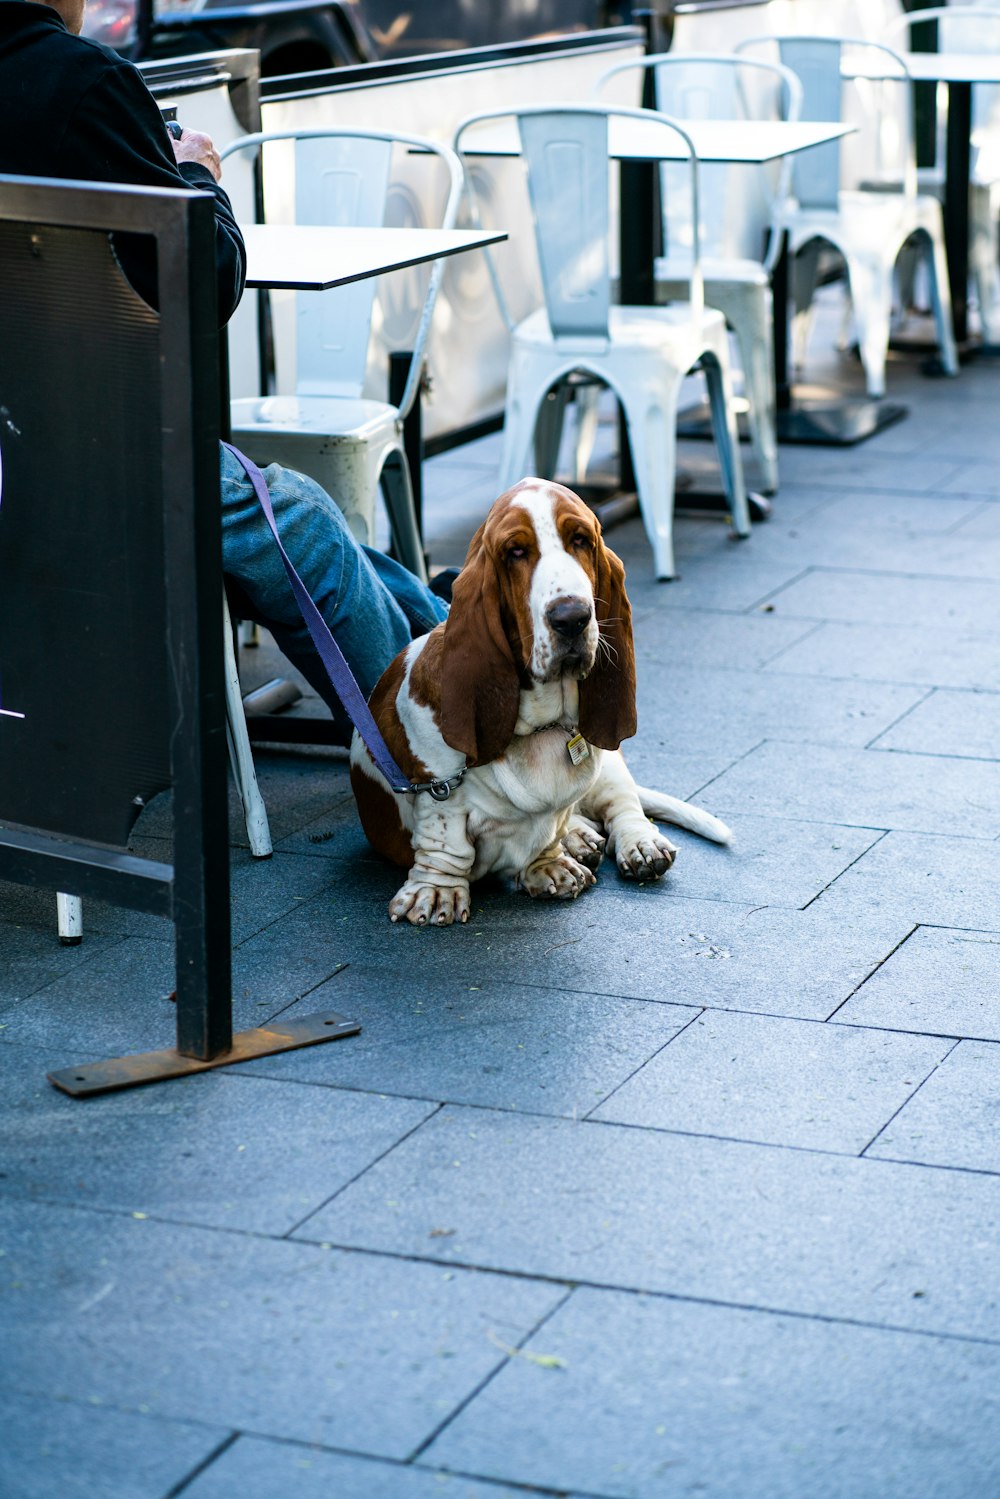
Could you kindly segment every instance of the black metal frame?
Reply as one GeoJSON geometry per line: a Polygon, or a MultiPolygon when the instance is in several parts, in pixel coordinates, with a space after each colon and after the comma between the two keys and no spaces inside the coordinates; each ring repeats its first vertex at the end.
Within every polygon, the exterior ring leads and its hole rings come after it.
{"type": "MultiPolygon", "coordinates": [[[[50,1073],[54,1085],[79,1097],[356,1031],[339,1016],[313,1016],[309,1038],[282,1039],[275,1031],[246,1032],[234,1042],[232,1030],[230,904],[225,686],[221,627],[221,512],[219,503],[217,306],[215,277],[204,270],[214,264],[214,210],[211,198],[201,192],[102,187],[38,179],[0,177],[0,223],[145,234],[155,237],[159,278],[160,430],[164,578],[170,675],[170,774],[173,791],[173,864],[165,864],[19,822],[8,812],[0,832],[0,878],[115,902],[130,908],[170,916],[175,930],[177,1022],[177,1049],[50,1073]]],[[[45,432],[45,442],[59,441],[57,433],[45,432]]]]}

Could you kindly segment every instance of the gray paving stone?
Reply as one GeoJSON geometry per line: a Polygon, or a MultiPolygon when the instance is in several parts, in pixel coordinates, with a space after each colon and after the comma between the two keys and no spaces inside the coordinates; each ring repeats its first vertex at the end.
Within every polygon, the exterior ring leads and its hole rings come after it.
{"type": "Polygon", "coordinates": [[[7,1146],[0,1181],[0,1191],[19,1197],[167,1218],[179,1222],[274,1235],[284,1234],[433,1112],[429,1104],[250,1076],[240,1068],[79,1101],[68,1098],[46,1081],[46,1072],[60,1064],[57,1055],[31,1047],[1,1046],[5,1084],[0,1110],[7,1146]],[[150,1171],[151,1159],[169,1161],[169,1170],[150,1171]]]}
{"type": "Polygon", "coordinates": [[[681,661],[688,667],[738,667],[747,671],[759,667],[811,633],[814,627],[809,621],[776,619],[773,615],[740,615],[691,610],[670,613],[669,629],[652,634],[644,629],[641,616],[635,623],[636,667],[640,671],[681,661]]]}
{"type": "MultiPolygon", "coordinates": [[[[402,974],[419,973],[424,982],[526,983],[552,990],[826,1019],[908,934],[914,923],[893,911],[868,913],[851,902],[847,911],[822,905],[825,895],[803,912],[684,898],[683,860],[692,835],[678,834],[681,851],[668,879],[651,886],[633,886],[603,866],[598,885],[574,903],[540,903],[485,881],[473,888],[473,914],[467,926],[430,930],[389,923],[385,908],[399,882],[391,866],[360,866],[350,891],[352,916],[343,930],[351,961],[382,973],[395,993],[402,974]]],[[[309,996],[309,1008],[340,1008],[350,983],[350,969],[309,996]]]]}
{"type": "Polygon", "coordinates": [[[882,572],[865,572],[816,568],[781,591],[773,602],[786,616],[858,624],[923,626],[931,619],[939,628],[972,634],[989,632],[990,622],[1000,618],[1000,583],[965,578],[960,580],[923,577],[917,578],[882,572]]]}
{"type": "MultiPolygon", "coordinates": [[[[744,547],[720,558],[713,549],[707,556],[681,553],[679,544],[684,528],[679,525],[675,541],[677,545],[679,576],[667,583],[652,577],[648,559],[648,545],[643,537],[645,557],[637,543],[625,550],[627,589],[639,638],[649,634],[650,625],[641,621],[678,611],[705,610],[739,613],[752,608],[795,579],[801,570],[801,561],[786,558],[768,559],[744,547]]],[[[621,548],[616,531],[608,537],[613,550],[621,548]]],[[[717,549],[725,540],[714,533],[717,549]]]]}
{"type": "Polygon", "coordinates": [[[180,1420],[210,1420],[228,1428],[396,1458],[406,1458],[503,1360],[501,1345],[517,1345],[565,1295],[564,1289],[529,1281],[354,1254],[273,1239],[178,1226],[8,1199],[0,1201],[7,1290],[0,1317],[4,1357],[0,1366],[0,1386],[180,1420]]]}
{"type": "MultiPolygon", "coordinates": [[[[918,493],[933,493],[941,489],[949,490],[960,465],[954,456],[928,459],[919,455],[905,456],[881,454],[867,443],[856,447],[823,450],[822,482],[825,489],[835,485],[842,490],[853,489],[885,491],[895,490],[918,493]]],[[[782,485],[816,482],[816,451],[807,447],[784,446],[780,458],[782,485]]]]}
{"type": "Polygon", "coordinates": [[[988,930],[1000,927],[1000,847],[985,839],[921,835],[905,832],[891,832],[842,875],[818,901],[832,916],[838,911],[846,922],[861,912],[893,913],[916,924],[988,930]]]}
{"type": "Polygon", "coordinates": [[[1000,1173],[1000,1132],[997,1127],[1000,1112],[1000,1045],[963,1040],[868,1149],[867,1155],[1000,1173]]]}
{"type": "Polygon", "coordinates": [[[296,1232],[302,1239],[615,1287],[1000,1341],[1000,1181],[995,1177],[587,1122],[491,1113],[448,1106],[296,1232]]]}
{"type": "Polygon", "coordinates": [[[837,1021],[970,1038],[1000,1040],[1000,1013],[995,999],[1000,991],[1000,932],[981,932],[920,927],[862,986],[837,1013],[837,1021]]]}
{"type": "Polygon", "coordinates": [[[640,672],[638,691],[639,735],[625,747],[627,758],[661,742],[672,748],[700,752],[703,757],[725,751],[733,756],[744,753],[766,738],[862,747],[925,699],[926,689],[882,683],[837,681],[827,678],[784,675],[775,671],[753,672],[736,668],[694,669],[679,661],[668,661],[656,672],[640,672]]]}
{"type": "Polygon", "coordinates": [[[935,833],[944,830],[974,839],[994,839],[1000,836],[1000,764],[837,747],[786,744],[770,741],[759,746],[713,782],[707,793],[719,806],[778,817],[816,818],[849,825],[935,833]]]}
{"type": "Polygon", "coordinates": [[[0,1414],[4,1434],[0,1449],[0,1492],[9,1499],[131,1499],[161,1499],[206,1459],[228,1435],[225,1429],[159,1420],[142,1415],[63,1400],[55,1401],[5,1390],[0,1396],[0,1414]]]}
{"type": "Polygon", "coordinates": [[[432,1444],[427,1459],[508,1479],[631,1499],[656,1499],[695,1494],[718,1499],[965,1499],[994,1492],[1000,1483],[1000,1458],[994,1436],[998,1420],[999,1350],[970,1344],[581,1289],[475,1399],[432,1444]],[[557,1368],[532,1362],[532,1355],[561,1359],[557,1368]]]}
{"type": "Polygon", "coordinates": [[[184,1489],[185,1499],[231,1499],[238,1494],[243,1499],[523,1499],[523,1489],[449,1473],[443,1469],[409,1466],[327,1452],[311,1447],[242,1437],[184,1489]]]}
{"type": "Polygon", "coordinates": [[[991,691],[1000,691],[1000,674],[995,641],[984,626],[974,633],[931,626],[879,626],[839,623],[822,624],[800,644],[794,644],[767,664],[770,672],[917,685],[991,691]]]}
{"type": "MultiPolygon", "coordinates": [[[[353,965],[323,990],[322,1002],[343,1006],[362,1023],[362,1033],[348,1042],[309,1048],[247,1064],[240,1070],[259,1075],[497,1108],[578,1116],[595,1106],[700,1012],[692,1007],[627,1000],[485,980],[481,985],[426,981],[418,974],[404,986],[387,982],[386,972],[353,965]]],[[[289,1020],[315,1002],[308,999],[287,1014],[289,1020]]]]}
{"type": "MultiPolygon", "coordinates": [[[[64,1066],[129,1053],[173,1047],[176,1043],[176,1008],[169,998],[175,983],[173,947],[167,942],[131,938],[112,944],[80,966],[20,1002],[0,1007],[5,1038],[19,1042],[58,1049],[65,1054],[64,1066]]],[[[238,952],[234,963],[233,1030],[251,1029],[281,1012],[304,992],[294,982],[310,970],[306,959],[299,959],[284,990],[280,962],[267,964],[262,974],[252,952],[246,965],[238,952]]],[[[328,972],[336,972],[337,962],[330,951],[328,972]]],[[[314,947],[329,952],[319,937],[314,947]]],[[[85,935],[81,950],[86,950],[89,938],[85,935]]]]}
{"type": "Polygon", "coordinates": [[[872,748],[939,755],[1000,760],[1000,695],[993,693],[937,690],[916,706],[883,734],[873,740],[872,748]]]}
{"type": "MultiPolygon", "coordinates": [[[[97,934],[85,950],[82,946],[67,947],[60,944],[57,937],[56,903],[51,893],[46,892],[47,898],[44,903],[47,921],[44,927],[33,924],[18,925],[6,912],[0,920],[0,1011],[26,998],[66,974],[72,974],[106,949],[116,940],[97,934]]],[[[4,886],[4,891],[16,887],[4,886]]]]}
{"type": "Polygon", "coordinates": [[[882,836],[879,832],[829,824],[759,816],[740,810],[731,810],[716,794],[714,784],[694,800],[706,800],[709,807],[734,829],[734,842],[724,849],[692,837],[684,840],[683,875],[685,896],[721,901],[802,908],[882,836]]]}
{"type": "Polygon", "coordinates": [[[593,1118],[609,1122],[823,1150],[859,1153],[912,1095],[953,1044],[949,1040],[754,1015],[706,1011],[592,1113],[593,1118]]]}

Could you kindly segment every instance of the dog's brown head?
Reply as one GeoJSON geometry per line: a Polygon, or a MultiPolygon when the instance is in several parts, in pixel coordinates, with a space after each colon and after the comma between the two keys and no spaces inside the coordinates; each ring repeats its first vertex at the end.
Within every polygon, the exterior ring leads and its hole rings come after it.
{"type": "Polygon", "coordinates": [[[441,729],[446,742],[466,754],[471,764],[485,764],[503,753],[513,736],[522,688],[568,676],[580,681],[580,729],[585,739],[599,748],[613,749],[635,732],[635,669],[630,610],[621,560],[604,545],[598,519],[571,490],[547,481],[526,478],[499,498],[472,539],[464,565],[454,585],[451,610],[444,632],[441,729]]]}

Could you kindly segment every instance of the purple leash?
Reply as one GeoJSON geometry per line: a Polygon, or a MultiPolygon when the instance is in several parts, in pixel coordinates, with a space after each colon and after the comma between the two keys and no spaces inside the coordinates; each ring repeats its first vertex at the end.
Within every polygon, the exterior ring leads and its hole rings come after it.
{"type": "Polygon", "coordinates": [[[393,758],[343,654],[328,626],[285,551],[278,532],[266,483],[258,467],[233,444],[222,442],[223,446],[238,460],[248,475],[275,540],[298,605],[334,690],[377,766],[394,791],[402,793],[428,792],[436,800],[445,800],[466,775],[464,767],[457,775],[424,783],[409,783],[393,758]]]}

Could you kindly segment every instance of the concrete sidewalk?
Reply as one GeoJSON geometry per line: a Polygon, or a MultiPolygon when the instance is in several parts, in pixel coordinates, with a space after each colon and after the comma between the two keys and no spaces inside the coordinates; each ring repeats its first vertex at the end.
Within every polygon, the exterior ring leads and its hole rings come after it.
{"type": "MultiPolygon", "coordinates": [[[[468,927],[430,931],[389,925],[385,909],[398,877],[369,852],[357,826],[342,753],[257,752],[277,852],[254,863],[232,806],[236,1027],[331,1008],[362,1022],[359,1037],[178,1082],[75,1103],[44,1081],[50,1068],[173,1044],[171,932],[161,921],[88,902],[82,946],[59,947],[52,896],[0,885],[0,1389],[0,1494],[11,1499],[504,1499],[527,1493],[597,1499],[983,1499],[1000,1491],[1000,364],[974,363],[955,381],[925,380],[912,358],[890,365],[889,396],[910,405],[909,419],[853,450],[785,448],[774,518],[736,545],[719,517],[678,517],[679,582],[656,585],[638,520],[609,533],[627,566],[639,657],[639,732],[628,757],[640,780],[698,800],[734,827],[731,850],[679,833],[676,869],[656,887],[630,888],[605,866],[596,889],[566,906],[483,885],[468,927]]],[[[495,492],[496,438],[428,463],[427,529],[434,562],[456,563],[495,492]]],[[[137,850],[163,853],[165,819],[155,803],[137,825],[137,850]]],[[[711,474],[711,448],[688,444],[682,468],[711,474]]],[[[268,651],[244,662],[250,678],[272,673],[268,651]]],[[[843,359],[830,367],[847,387],[858,373],[843,359]]]]}

